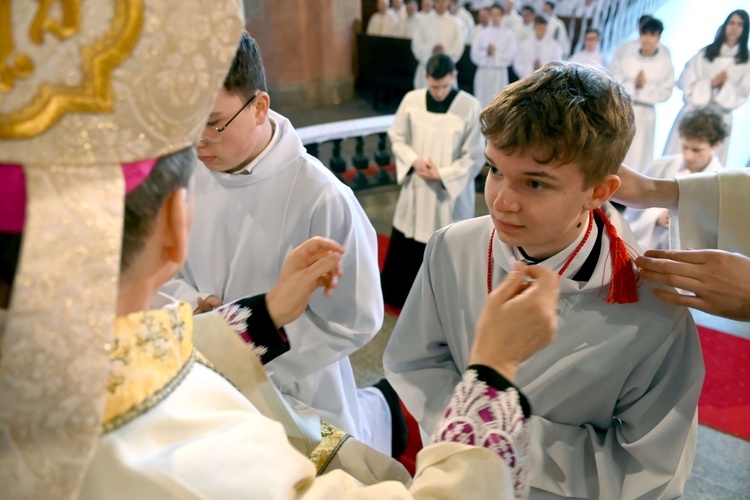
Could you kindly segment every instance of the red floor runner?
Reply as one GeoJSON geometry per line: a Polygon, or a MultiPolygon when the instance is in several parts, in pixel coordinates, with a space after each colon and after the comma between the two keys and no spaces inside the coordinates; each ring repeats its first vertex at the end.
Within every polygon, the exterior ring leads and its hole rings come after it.
{"type": "MultiPolygon", "coordinates": [[[[701,424],[750,441],[750,366],[750,340],[745,339],[704,327],[698,327],[706,371],[705,381],[699,402],[699,420],[701,424]]],[[[378,252],[380,268],[382,269],[390,237],[378,234],[378,252]]]]}
{"type": "Polygon", "coordinates": [[[705,381],[699,402],[699,420],[701,424],[737,436],[746,440],[750,440],[750,378],[750,340],[703,327],[698,327],[706,371],[705,381]]]}

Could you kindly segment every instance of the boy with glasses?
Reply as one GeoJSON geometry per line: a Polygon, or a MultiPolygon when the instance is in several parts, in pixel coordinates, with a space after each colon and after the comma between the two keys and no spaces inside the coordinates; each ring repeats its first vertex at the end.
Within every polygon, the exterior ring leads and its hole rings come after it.
{"type": "Polygon", "coordinates": [[[264,292],[277,280],[284,258],[291,250],[315,235],[335,240],[345,249],[342,261],[343,275],[332,298],[316,293],[300,318],[285,327],[291,350],[265,366],[272,379],[293,407],[312,408],[324,419],[381,452],[391,455],[391,411],[382,393],[373,387],[358,392],[348,355],[367,343],[380,329],[384,314],[379,278],[375,231],[353,193],[316,159],[307,154],[290,121],[270,109],[260,48],[246,32],[196,148],[203,166],[195,172],[195,216],[187,260],[179,276],[164,287],[164,292],[189,303],[199,312],[210,310],[221,304],[264,292]]]}

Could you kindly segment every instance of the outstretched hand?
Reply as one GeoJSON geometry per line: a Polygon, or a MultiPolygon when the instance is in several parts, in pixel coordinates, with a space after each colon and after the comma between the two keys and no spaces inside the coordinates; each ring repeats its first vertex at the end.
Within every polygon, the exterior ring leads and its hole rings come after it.
{"type": "Polygon", "coordinates": [[[691,250],[671,251],[649,250],[644,256],[636,258],[636,263],[641,269],[641,275],[647,280],[688,291],[694,295],[686,295],[672,291],[657,289],[653,293],[661,299],[671,303],[696,309],[715,315],[742,321],[750,321],[750,258],[740,254],[716,250],[691,250]]]}
{"type": "Polygon", "coordinates": [[[646,176],[625,165],[621,165],[617,173],[621,181],[619,188],[612,196],[612,200],[630,207],[643,209],[654,207],[660,207],[676,209],[679,201],[679,188],[676,179],[658,179],[646,176]]]}
{"type": "Polygon", "coordinates": [[[493,368],[509,380],[514,380],[518,365],[539,350],[551,343],[556,334],[558,317],[557,312],[557,305],[559,297],[559,277],[552,271],[542,266],[526,266],[522,263],[518,263],[497,289],[490,294],[478,320],[475,340],[470,358],[470,364],[482,364],[493,368]]]}
{"type": "Polygon", "coordinates": [[[266,303],[269,314],[274,324],[278,328],[298,318],[309,304],[313,292],[318,288],[323,288],[326,295],[330,295],[336,288],[338,279],[343,275],[340,262],[345,249],[337,243],[329,239],[320,237],[313,237],[291,251],[286,257],[280,274],[276,284],[266,296],[266,303]]]}

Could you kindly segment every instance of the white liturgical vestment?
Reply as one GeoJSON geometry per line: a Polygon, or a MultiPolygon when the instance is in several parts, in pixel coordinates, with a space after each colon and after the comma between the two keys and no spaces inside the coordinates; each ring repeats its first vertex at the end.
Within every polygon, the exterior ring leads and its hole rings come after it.
{"type": "Polygon", "coordinates": [[[426,63],[434,53],[434,48],[439,45],[443,47],[443,51],[455,64],[462,56],[464,51],[466,38],[468,34],[464,29],[460,20],[446,11],[442,16],[433,10],[420,16],[418,25],[412,36],[411,49],[418,63],[414,79],[414,89],[420,89],[426,87],[426,63]]]}
{"type": "Polygon", "coordinates": [[[656,122],[655,104],[668,100],[672,93],[674,86],[674,71],[669,52],[658,49],[655,55],[648,57],[642,56],[639,51],[629,48],[620,52],[621,57],[614,57],[610,66],[610,71],[617,80],[621,82],[633,98],[636,130],[631,146],[623,162],[628,166],[640,172],[644,172],[652,163],[654,159],[655,126],[656,122]],[[636,88],[635,82],[638,75],[642,70],[645,76],[645,82],[642,87],[636,88]]]}
{"type": "Polygon", "coordinates": [[[493,97],[505,88],[508,84],[508,68],[513,62],[517,49],[517,45],[513,33],[503,26],[497,27],[490,25],[479,33],[471,45],[471,59],[477,67],[474,80],[474,94],[483,106],[487,106],[493,97]],[[494,53],[490,56],[488,49],[490,45],[494,46],[494,53]]]}
{"type": "Polygon", "coordinates": [[[410,91],[402,100],[389,132],[389,136],[396,162],[398,182],[401,188],[392,225],[407,237],[425,244],[435,230],[453,222],[473,217],[475,208],[474,179],[481,168],[484,148],[478,118],[481,107],[477,99],[460,90],[446,113],[435,113],[427,111],[427,89],[410,91]],[[414,173],[410,173],[414,160],[431,158],[439,168],[441,181],[426,181],[414,173]]]}
{"type": "Polygon", "coordinates": [[[676,85],[683,91],[684,106],[676,118],[664,150],[665,155],[679,154],[681,147],[679,132],[679,124],[685,114],[694,108],[714,104],[723,111],[724,122],[730,132],[730,134],[717,149],[715,153],[722,165],[726,165],[729,142],[731,137],[732,121],[732,112],[747,102],[750,92],[750,62],[739,64],[734,60],[740,46],[730,47],[723,44],[718,55],[712,62],[705,58],[705,48],[700,50],[695,56],[688,61],[676,85]],[[723,71],[727,71],[727,81],[719,88],[711,87],[711,80],[723,71]]]}
{"type": "Polygon", "coordinates": [[[678,178],[679,192],[679,242],[673,242],[673,248],[716,249],[741,253],[750,257],[750,233],[747,229],[747,195],[750,191],[750,172],[743,169],[726,169],[719,172],[704,173],[678,178]]]}
{"type": "Polygon", "coordinates": [[[194,305],[198,296],[216,295],[225,303],[244,297],[268,292],[275,284],[287,253],[314,235],[334,239],[346,249],[341,262],[344,274],[331,298],[316,291],[302,316],[285,327],[292,349],[265,366],[272,380],[293,406],[301,403],[317,410],[322,418],[378,450],[390,450],[390,435],[385,443],[379,432],[373,432],[368,422],[389,421],[390,416],[364,410],[358,402],[356,386],[348,355],[367,343],[380,329],[384,313],[379,277],[375,231],[353,193],[316,159],[307,153],[288,119],[272,111],[268,114],[275,125],[274,135],[268,147],[242,171],[232,174],[213,172],[202,166],[195,170],[195,212],[187,261],[179,277],[165,285],[163,292],[194,305]]]}
{"type": "MultiPolygon", "coordinates": [[[[662,302],[651,293],[655,285],[643,281],[638,290],[640,301],[630,304],[605,303],[610,279],[609,238],[594,226],[592,233],[562,277],[559,305],[559,330],[555,341],[520,365],[516,382],[528,397],[534,412],[529,422],[531,498],[673,498],[680,495],[691,470],[697,439],[697,405],[705,371],[696,329],[688,310],[662,302]],[[583,283],[572,279],[592,253],[597,261],[591,278],[583,283]],[[602,238],[598,252],[594,251],[598,234],[602,238]]],[[[434,428],[470,356],[476,323],[487,296],[488,246],[493,224],[489,215],[453,224],[435,233],[427,246],[424,262],[385,351],[384,366],[387,377],[410,412],[428,433],[434,428]]],[[[495,236],[492,255],[491,282],[495,288],[521,256],[495,236]]],[[[615,209],[607,205],[607,214],[628,246],[637,248],[636,241],[615,209]]],[[[539,264],[558,271],[584,236],[584,231],[569,247],[539,264]]]]}
{"type": "Polygon", "coordinates": [[[523,41],[519,43],[518,48],[513,65],[514,70],[520,79],[531,75],[535,70],[535,62],[538,62],[540,67],[552,61],[559,61],[563,59],[563,54],[562,49],[558,42],[551,38],[545,37],[540,41],[534,33],[523,41]]]}

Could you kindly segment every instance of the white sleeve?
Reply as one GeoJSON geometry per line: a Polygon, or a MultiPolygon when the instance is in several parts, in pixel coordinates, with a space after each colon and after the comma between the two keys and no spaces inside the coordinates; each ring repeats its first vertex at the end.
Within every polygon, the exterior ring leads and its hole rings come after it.
{"type": "Polygon", "coordinates": [[[418,19],[417,25],[412,37],[411,46],[412,52],[419,63],[426,64],[429,59],[432,55],[433,46],[431,45],[430,40],[427,35],[427,31],[429,23],[422,19],[418,19]]]}
{"type": "MultiPolygon", "coordinates": [[[[484,157],[484,143],[480,128],[479,118],[480,106],[472,106],[471,112],[467,118],[463,141],[460,148],[460,156],[447,167],[440,167],[441,182],[452,199],[458,198],[465,190],[469,182],[473,181],[481,168],[484,157]]],[[[471,103],[475,102],[472,98],[471,103]]]]}
{"type": "Polygon", "coordinates": [[[274,374],[274,382],[280,386],[293,383],[347,356],[369,342],[382,325],[384,311],[379,275],[376,233],[359,203],[349,188],[330,187],[311,209],[310,236],[322,236],[333,240],[344,246],[345,252],[341,261],[343,274],[332,297],[327,297],[319,290],[314,293],[302,317],[284,327],[289,338],[291,349],[266,365],[274,374]],[[273,368],[283,364],[283,370],[273,368]]]}
{"type": "Polygon", "coordinates": [[[484,32],[480,32],[474,39],[471,44],[470,56],[473,63],[479,67],[486,66],[490,57],[487,53],[488,44],[487,37],[484,32]]]}
{"type": "Polygon", "coordinates": [[[613,412],[612,424],[607,428],[596,428],[588,423],[582,426],[559,423],[534,415],[529,420],[530,451],[529,470],[555,470],[556,474],[534,474],[531,478],[532,495],[534,489],[547,491],[557,495],[580,498],[674,498],[682,494],[682,488],[691,470],[697,438],[697,404],[704,376],[704,371],[697,331],[688,312],[684,310],[673,331],[647,358],[638,361],[621,390],[613,412]]]}
{"type": "Polygon", "coordinates": [[[465,49],[466,41],[468,34],[465,23],[464,23],[458,19],[453,19],[455,22],[454,36],[449,40],[444,48],[447,55],[456,63],[460,60],[463,55],[465,49]]]}
{"type": "Polygon", "coordinates": [[[683,90],[683,97],[686,102],[694,106],[704,106],[711,102],[712,97],[712,93],[710,81],[712,77],[704,74],[701,70],[704,65],[702,60],[704,53],[702,49],[687,62],[679,79],[677,86],[683,90]]]}
{"type": "Polygon", "coordinates": [[[663,57],[662,59],[664,64],[656,78],[647,78],[643,87],[635,90],[634,96],[634,100],[642,103],[654,105],[661,102],[668,100],[672,93],[675,84],[674,79],[674,69],[670,59],[663,57]]]}
{"type": "Polygon", "coordinates": [[[411,146],[413,138],[411,134],[411,127],[408,110],[411,105],[414,94],[408,94],[402,100],[394,117],[391,127],[389,128],[388,135],[395,161],[397,173],[397,183],[403,184],[413,164],[419,157],[411,146]]]}
{"type": "Polygon", "coordinates": [[[747,210],[746,195],[750,190],[750,173],[745,169],[730,169],[719,172],[701,173],[678,178],[679,194],[679,206],[678,211],[680,240],[681,248],[710,249],[718,249],[750,255],[750,234],[747,230],[747,210]]]}
{"type": "Polygon", "coordinates": [[[741,72],[739,79],[734,79],[730,77],[724,84],[714,98],[714,101],[725,110],[733,110],[739,107],[745,103],[750,95],[750,63],[746,63],[741,65],[737,65],[736,71],[741,72]]]}

